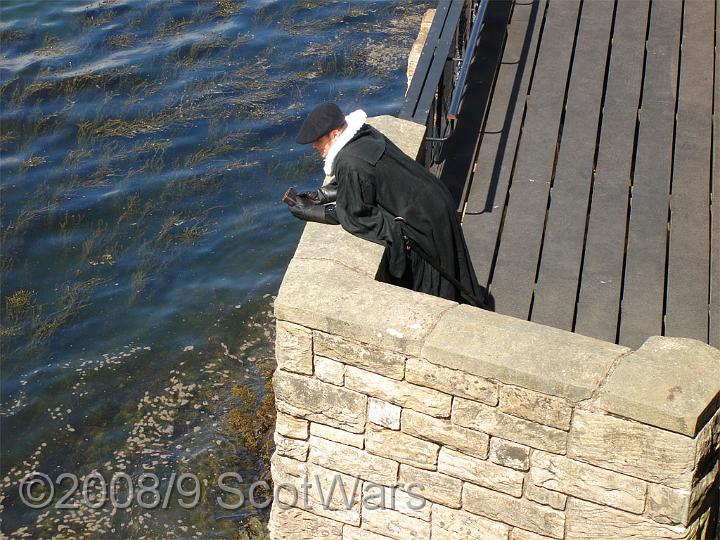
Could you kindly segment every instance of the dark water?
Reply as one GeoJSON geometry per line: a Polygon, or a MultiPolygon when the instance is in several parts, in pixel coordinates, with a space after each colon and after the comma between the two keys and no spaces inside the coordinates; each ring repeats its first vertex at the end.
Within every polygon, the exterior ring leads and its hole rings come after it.
{"type": "MultiPolygon", "coordinates": [[[[228,511],[215,504],[217,475],[233,470],[249,481],[268,477],[267,457],[271,450],[273,342],[272,302],[303,227],[278,201],[287,186],[310,187],[321,183],[321,160],[292,142],[304,115],[321,100],[335,100],[348,111],[361,106],[370,115],[397,113],[403,98],[405,61],[428,1],[116,0],[3,0],[0,4],[0,176],[2,308],[0,530],[10,538],[246,538],[267,515],[248,504],[228,511]],[[30,471],[41,471],[54,480],[64,471],[84,480],[95,470],[108,482],[120,472],[137,481],[142,473],[157,473],[163,495],[173,474],[192,473],[204,483],[194,508],[181,508],[174,493],[167,508],[114,510],[109,502],[100,508],[63,509],[54,507],[73,481],[60,481],[51,505],[35,511],[21,501],[17,486],[30,471]]],[[[83,503],[78,491],[66,501],[83,503]]]]}

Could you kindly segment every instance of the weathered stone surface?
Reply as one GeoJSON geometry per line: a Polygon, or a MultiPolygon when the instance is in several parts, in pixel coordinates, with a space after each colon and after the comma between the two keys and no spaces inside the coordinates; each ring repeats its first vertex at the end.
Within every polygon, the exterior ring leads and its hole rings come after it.
{"type": "Polygon", "coordinates": [[[344,370],[345,368],[343,364],[334,360],[321,356],[315,355],[314,359],[315,375],[319,380],[340,386],[342,386],[344,381],[344,370]]]}
{"type": "Polygon", "coordinates": [[[406,372],[405,377],[407,381],[442,391],[449,394],[461,396],[480,401],[493,406],[498,403],[498,384],[466,372],[440,366],[419,358],[408,358],[406,365],[406,372]]]}
{"type": "Polygon", "coordinates": [[[423,469],[435,470],[437,464],[439,445],[409,435],[400,431],[391,430],[373,427],[366,429],[365,440],[366,450],[370,453],[392,459],[399,462],[423,469]]]}
{"type": "Polygon", "coordinates": [[[364,485],[365,503],[364,512],[370,512],[378,508],[391,509],[412,517],[426,521],[430,521],[431,511],[433,505],[426,499],[419,495],[415,489],[410,493],[400,488],[403,486],[383,486],[366,482],[364,485]]]}
{"type": "Polygon", "coordinates": [[[345,525],[343,529],[343,540],[387,540],[390,538],[388,536],[380,535],[369,531],[365,529],[358,528],[353,526],[345,525]]]}
{"type": "Polygon", "coordinates": [[[438,505],[434,505],[432,516],[432,540],[441,540],[475,539],[490,540],[507,540],[509,528],[507,525],[464,511],[451,509],[438,505]]]}
{"type": "Polygon", "coordinates": [[[510,540],[546,540],[550,537],[534,533],[517,528],[513,528],[510,534],[510,540]]]}
{"type": "Polygon", "coordinates": [[[387,509],[374,509],[370,510],[363,508],[362,528],[372,532],[384,535],[397,540],[420,539],[430,539],[430,528],[427,522],[423,520],[408,516],[398,511],[387,509]]]}
{"type": "Polygon", "coordinates": [[[681,526],[674,526],[661,524],[643,517],[576,499],[571,499],[568,503],[566,540],[585,540],[589,538],[600,540],[626,540],[630,538],[634,540],[675,540],[695,538],[693,531],[681,526]]]}
{"type": "Polygon", "coordinates": [[[353,433],[314,422],[310,424],[310,434],[319,437],[340,443],[363,449],[364,445],[364,435],[353,433]]]}
{"type": "MultiPolygon", "coordinates": [[[[564,535],[565,517],[563,513],[548,507],[539,505],[524,499],[520,499],[468,483],[463,487],[463,509],[507,524],[554,538],[562,539],[564,535]]],[[[591,538],[591,534],[585,538],[591,538]]]]}
{"type": "Polygon", "coordinates": [[[500,411],[535,422],[567,431],[570,427],[572,408],[570,404],[564,399],[514,386],[503,385],[500,390],[500,411]]]}
{"type": "Polygon", "coordinates": [[[430,362],[486,378],[577,401],[589,398],[617,357],[629,351],[629,349],[598,340],[464,305],[460,305],[445,312],[426,341],[422,356],[430,362]]]}
{"type": "Polygon", "coordinates": [[[274,305],[276,318],[298,323],[328,333],[352,338],[363,343],[372,343],[378,347],[412,355],[419,355],[426,336],[434,326],[442,313],[455,304],[445,299],[423,294],[377,281],[352,270],[343,264],[325,260],[294,258],[289,265],[274,305]],[[307,276],[314,277],[308,281],[307,276]]]}
{"type": "Polygon", "coordinates": [[[529,482],[526,487],[525,492],[525,497],[530,500],[541,504],[549,506],[558,510],[564,510],[567,502],[567,496],[561,493],[551,491],[535,485],[529,482]]]}
{"type": "Polygon", "coordinates": [[[296,540],[315,540],[319,539],[330,540],[342,540],[342,523],[313,514],[297,508],[282,509],[277,505],[273,505],[270,518],[270,537],[274,540],[292,538],[296,540]]]}
{"type": "Polygon", "coordinates": [[[299,439],[307,439],[309,422],[304,419],[296,418],[279,411],[277,412],[275,429],[279,434],[284,436],[299,439]]]}
{"type": "Polygon", "coordinates": [[[419,469],[404,464],[400,465],[399,478],[399,482],[408,489],[414,493],[422,495],[426,500],[450,507],[455,508],[460,508],[462,483],[459,479],[451,477],[441,473],[419,469]],[[416,486],[411,489],[407,484],[415,484],[416,486]]]}
{"type": "Polygon", "coordinates": [[[658,484],[651,483],[648,485],[646,515],[655,521],[666,524],[676,524],[687,525],[689,521],[690,499],[690,491],[683,489],[674,489],[658,484]]]}
{"type": "Polygon", "coordinates": [[[304,440],[289,438],[283,436],[276,432],[274,435],[275,448],[275,452],[281,455],[300,461],[305,461],[308,453],[308,442],[304,440]]]}
{"type": "Polygon", "coordinates": [[[297,487],[307,475],[307,464],[281,455],[275,452],[271,458],[271,471],[273,479],[276,485],[286,483],[297,487]]]}
{"type": "Polygon", "coordinates": [[[399,381],[347,365],[345,377],[345,387],[358,392],[362,392],[400,406],[410,408],[433,416],[444,417],[449,417],[452,397],[448,395],[435,390],[411,384],[405,381],[399,381]]]}
{"type": "Polygon", "coordinates": [[[646,483],[641,480],[573,460],[566,457],[535,451],[532,457],[532,466],[530,470],[530,481],[534,484],[543,488],[563,493],[590,501],[639,514],[643,512],[645,503],[646,483]]]}
{"type": "Polygon", "coordinates": [[[278,319],[276,327],[276,356],[278,368],[287,371],[298,373],[311,375],[313,371],[312,332],[304,327],[284,321],[278,319]]]}
{"type": "Polygon", "coordinates": [[[720,350],[693,339],[661,337],[657,336],[650,338],[635,352],[621,359],[599,394],[597,405],[607,411],[651,425],[693,437],[718,408],[708,405],[719,402],[720,396],[720,350]]]}
{"type": "Polygon", "coordinates": [[[368,397],[368,421],[380,426],[396,430],[400,429],[401,407],[373,397],[368,397]]]}
{"type": "Polygon", "coordinates": [[[492,437],[490,441],[489,459],[496,464],[526,472],[530,466],[530,448],[526,446],[515,443],[496,437],[492,437]]]}
{"type": "Polygon", "coordinates": [[[310,449],[308,461],[323,467],[361,478],[368,481],[387,485],[394,483],[397,479],[398,463],[392,460],[371,454],[356,448],[320,438],[310,435],[310,449]]]}
{"type": "Polygon", "coordinates": [[[342,264],[371,279],[375,278],[384,250],[382,246],[359,238],[345,231],[340,227],[329,227],[323,224],[307,222],[295,252],[294,259],[308,259],[312,260],[334,262],[342,264]]]}
{"type": "MultiPolygon", "coordinates": [[[[319,466],[315,464],[309,464],[307,481],[310,486],[306,488],[308,495],[308,508],[303,508],[319,515],[349,524],[360,526],[363,482],[358,478],[319,466]]],[[[303,491],[299,493],[297,506],[304,506],[303,491]]]]}
{"type": "Polygon", "coordinates": [[[414,122],[397,118],[389,115],[380,115],[380,116],[368,118],[367,123],[371,125],[380,131],[386,136],[405,153],[411,157],[416,158],[423,144],[425,132],[425,127],[414,122]]]}
{"type": "Polygon", "coordinates": [[[496,408],[461,398],[454,398],[451,420],[458,425],[478,430],[491,435],[510,440],[514,442],[554,453],[564,454],[566,449],[567,435],[565,431],[560,430],[502,413],[496,408]]]}
{"type": "Polygon", "coordinates": [[[433,441],[483,459],[487,458],[488,452],[489,437],[485,434],[456,425],[447,420],[440,419],[405,408],[402,412],[402,420],[401,427],[402,431],[411,435],[433,441]]]}
{"type": "Polygon", "coordinates": [[[314,378],[276,370],[273,379],[273,387],[275,394],[277,409],[284,413],[340,428],[357,433],[363,432],[366,420],[367,396],[347,389],[322,382],[314,378]]]}
{"type": "Polygon", "coordinates": [[[475,458],[445,447],[443,447],[438,458],[438,472],[514,496],[519,498],[522,493],[524,474],[515,470],[497,465],[488,461],[475,458]]]}
{"type": "Polygon", "coordinates": [[[678,434],[603,414],[576,409],[568,442],[568,457],[583,461],[608,469],[676,488],[689,488],[695,463],[695,440],[678,434]]]}
{"type": "Polygon", "coordinates": [[[314,354],[330,358],[347,365],[351,365],[398,380],[403,379],[405,368],[405,355],[376,347],[367,343],[363,343],[322,332],[314,332],[314,354]]]}

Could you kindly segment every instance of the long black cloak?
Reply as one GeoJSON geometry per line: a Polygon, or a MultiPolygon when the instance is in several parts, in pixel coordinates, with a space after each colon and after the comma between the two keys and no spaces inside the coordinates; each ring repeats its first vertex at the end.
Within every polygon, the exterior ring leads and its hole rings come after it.
{"type": "Polygon", "coordinates": [[[387,270],[397,283],[405,283],[415,290],[459,302],[474,304],[485,301],[485,295],[476,278],[453,201],[447,189],[433,174],[408,156],[377,130],[366,124],[356,134],[338,153],[333,163],[333,173],[338,186],[336,209],[337,218],[344,229],[361,238],[386,246],[387,270]],[[402,232],[421,248],[432,263],[431,265],[414,250],[407,252],[402,232]],[[476,298],[472,298],[439,274],[438,267],[454,278],[476,298]],[[402,217],[405,223],[398,221],[395,217],[402,217]]]}

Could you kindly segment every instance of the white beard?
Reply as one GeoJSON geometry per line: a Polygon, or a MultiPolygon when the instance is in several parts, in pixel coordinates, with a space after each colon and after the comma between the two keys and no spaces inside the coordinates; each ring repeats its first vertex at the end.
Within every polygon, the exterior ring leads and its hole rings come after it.
{"type": "Polygon", "coordinates": [[[363,110],[359,109],[345,116],[345,120],[347,124],[346,128],[333,142],[328,151],[324,164],[324,171],[327,176],[332,174],[334,160],[338,153],[355,135],[365,123],[367,115],[363,110]]]}

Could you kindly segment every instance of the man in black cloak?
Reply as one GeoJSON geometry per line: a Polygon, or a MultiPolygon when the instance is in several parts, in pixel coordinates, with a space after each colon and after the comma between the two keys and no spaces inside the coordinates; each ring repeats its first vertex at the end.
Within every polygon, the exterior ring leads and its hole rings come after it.
{"type": "Polygon", "coordinates": [[[293,214],[300,219],[330,224],[339,224],[353,235],[385,246],[388,281],[421,292],[480,307],[487,308],[485,291],[478,284],[454,205],[448,190],[434,175],[403,152],[381,133],[365,122],[367,115],[360,109],[345,117],[335,103],[324,103],[314,109],[305,120],[296,140],[299,144],[312,144],[325,160],[324,173],[335,178],[330,183],[312,192],[304,192],[288,203],[293,214]]]}

